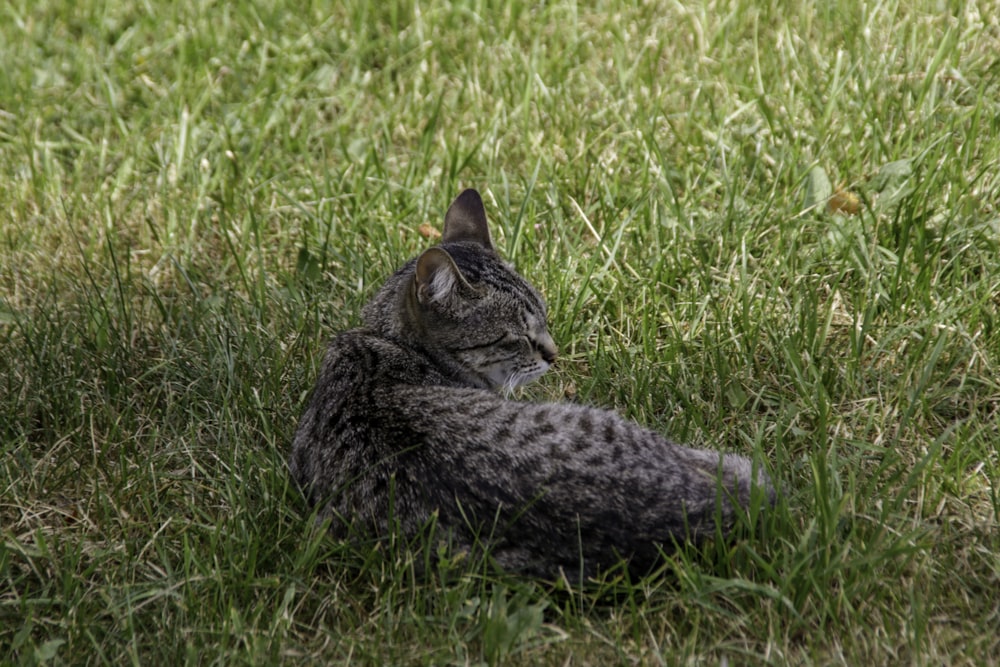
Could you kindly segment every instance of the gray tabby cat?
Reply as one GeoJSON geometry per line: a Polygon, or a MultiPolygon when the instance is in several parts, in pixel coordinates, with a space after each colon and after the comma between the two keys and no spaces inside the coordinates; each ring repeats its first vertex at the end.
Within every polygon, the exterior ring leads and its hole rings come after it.
{"type": "Polygon", "coordinates": [[[496,390],[524,384],[542,375],[556,360],[557,348],[546,327],[546,309],[540,294],[495,253],[479,193],[466,189],[446,213],[442,241],[396,271],[363,310],[364,327],[337,335],[329,346],[316,387],[298,425],[290,461],[291,472],[312,505],[321,504],[321,515],[333,518],[333,532],[343,538],[352,530],[383,538],[397,525],[407,535],[416,535],[433,516],[457,547],[474,549],[486,543],[496,563],[507,570],[550,578],[564,572],[591,576],[626,559],[633,571],[645,572],[656,564],[661,548],[668,551],[678,542],[714,535],[717,518],[726,531],[749,502],[751,486],[761,486],[771,501],[775,493],[767,477],[743,457],[683,447],[610,411],[572,404],[535,404],[504,399],[496,390]]]}

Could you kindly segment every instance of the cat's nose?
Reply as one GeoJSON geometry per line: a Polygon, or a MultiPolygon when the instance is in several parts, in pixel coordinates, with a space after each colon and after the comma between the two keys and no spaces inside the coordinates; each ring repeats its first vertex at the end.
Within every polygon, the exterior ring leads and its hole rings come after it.
{"type": "Polygon", "coordinates": [[[554,363],[558,354],[558,350],[554,341],[548,333],[545,333],[538,338],[537,347],[542,359],[550,365],[554,363]]]}

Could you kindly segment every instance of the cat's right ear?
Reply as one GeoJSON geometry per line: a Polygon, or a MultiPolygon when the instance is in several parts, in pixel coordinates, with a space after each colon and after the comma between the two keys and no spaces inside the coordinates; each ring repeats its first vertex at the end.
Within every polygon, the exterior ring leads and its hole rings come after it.
{"type": "Polygon", "coordinates": [[[468,242],[477,244],[488,250],[493,250],[484,207],[480,194],[475,189],[467,189],[456,198],[449,208],[446,214],[442,238],[442,242],[468,242]]]}
{"type": "Polygon", "coordinates": [[[449,298],[455,291],[464,287],[471,289],[450,255],[444,250],[438,247],[433,247],[422,253],[417,260],[415,275],[416,296],[419,302],[425,305],[429,303],[439,302],[449,298]]]}

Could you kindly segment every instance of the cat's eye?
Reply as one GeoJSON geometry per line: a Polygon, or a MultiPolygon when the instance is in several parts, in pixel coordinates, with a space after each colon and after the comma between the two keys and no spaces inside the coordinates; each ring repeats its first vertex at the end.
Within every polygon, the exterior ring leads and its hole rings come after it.
{"type": "Polygon", "coordinates": [[[521,335],[513,333],[509,333],[500,338],[495,344],[497,346],[512,350],[520,350],[526,347],[530,349],[532,347],[532,343],[529,337],[525,335],[521,335]]]}
{"type": "Polygon", "coordinates": [[[453,348],[459,351],[469,351],[495,347],[508,343],[509,336],[503,335],[498,338],[482,343],[474,343],[461,347],[453,348]]]}

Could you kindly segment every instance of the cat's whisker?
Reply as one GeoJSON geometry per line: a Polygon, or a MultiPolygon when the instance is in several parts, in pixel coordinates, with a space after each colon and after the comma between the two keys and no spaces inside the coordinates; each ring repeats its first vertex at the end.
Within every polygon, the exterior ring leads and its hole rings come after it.
{"type": "Polygon", "coordinates": [[[508,398],[512,396],[515,388],[519,385],[519,379],[520,381],[519,373],[515,370],[508,375],[502,386],[502,394],[508,398]]]}

